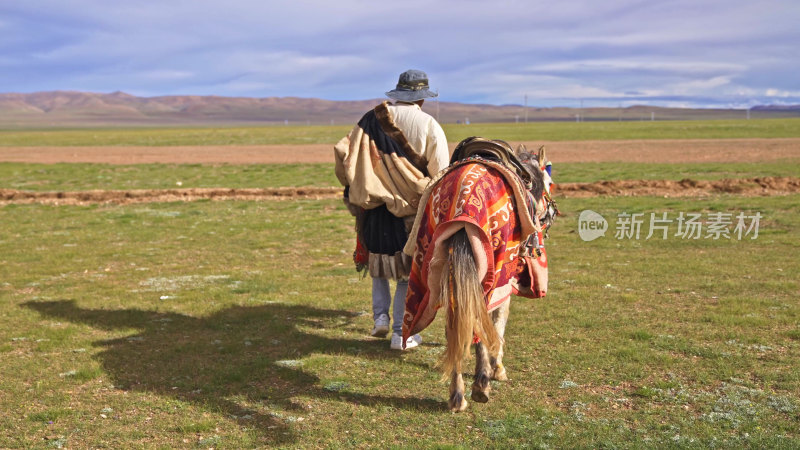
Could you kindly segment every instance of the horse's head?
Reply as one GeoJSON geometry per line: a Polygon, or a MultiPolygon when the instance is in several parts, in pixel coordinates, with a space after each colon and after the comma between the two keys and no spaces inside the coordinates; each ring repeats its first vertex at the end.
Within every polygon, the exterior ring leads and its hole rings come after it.
{"type": "Polygon", "coordinates": [[[545,146],[540,147],[538,153],[529,152],[521,143],[517,149],[516,154],[521,163],[529,171],[532,178],[529,189],[536,204],[536,215],[539,219],[545,233],[554,222],[556,217],[559,214],[555,201],[552,200],[551,191],[553,184],[550,171],[551,164],[546,157],[545,146]]]}

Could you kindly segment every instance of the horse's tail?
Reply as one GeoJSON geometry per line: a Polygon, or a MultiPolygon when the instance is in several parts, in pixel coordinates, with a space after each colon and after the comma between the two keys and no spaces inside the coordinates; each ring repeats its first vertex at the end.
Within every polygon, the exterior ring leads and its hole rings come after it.
{"type": "Polygon", "coordinates": [[[497,354],[502,342],[487,311],[482,284],[478,276],[476,264],[466,230],[461,229],[443,243],[447,252],[446,270],[441,277],[441,291],[440,300],[446,312],[446,333],[447,345],[441,361],[441,366],[445,379],[459,368],[464,357],[469,354],[469,349],[475,335],[479,337],[483,345],[487,346],[491,354],[497,354]]]}

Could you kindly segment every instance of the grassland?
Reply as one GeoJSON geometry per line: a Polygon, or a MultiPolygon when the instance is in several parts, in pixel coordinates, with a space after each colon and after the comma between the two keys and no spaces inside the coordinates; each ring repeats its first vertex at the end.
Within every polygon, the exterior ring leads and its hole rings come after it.
{"type": "Polygon", "coordinates": [[[546,301],[515,300],[508,330],[507,361],[512,381],[496,385],[493,401],[456,416],[445,411],[446,388],[434,368],[443,340],[441,320],[423,333],[424,346],[403,354],[389,352],[387,341],[369,339],[369,283],[357,277],[351,266],[352,220],[338,201],[210,202],[74,207],[11,204],[0,208],[0,358],[0,447],[204,447],[235,448],[261,446],[314,447],[417,445],[479,447],[795,447],[800,445],[800,317],[798,271],[800,196],[763,198],[724,196],[702,199],[618,198],[561,200],[565,214],[550,237],[551,289],[546,301]],[[614,239],[613,220],[620,212],[694,212],[762,212],[758,239],[614,239]],[[577,213],[589,207],[613,222],[609,236],[587,243],[577,237],[577,213]]]}
{"type": "Polygon", "coordinates": [[[98,189],[126,190],[131,189],[166,189],[180,186],[186,188],[216,187],[243,188],[318,186],[338,186],[333,164],[271,164],[249,165],[151,164],[125,165],[93,164],[54,164],[0,163],[0,179],[4,180],[2,187],[35,191],[64,191],[98,189]]]}
{"type": "MultiPolygon", "coordinates": [[[[800,195],[750,198],[722,195],[699,198],[612,197],[559,200],[563,213],[548,239],[551,290],[545,300],[514,299],[507,334],[506,362],[511,381],[495,384],[491,402],[457,415],[446,412],[446,389],[435,367],[444,339],[441,317],[423,333],[424,345],[406,353],[389,352],[387,340],[370,339],[370,283],[358,277],[351,263],[354,236],[352,219],[339,200],[217,201],[84,206],[0,205],[0,448],[254,448],[422,447],[427,448],[800,448],[800,259],[800,195]],[[758,237],[680,239],[645,238],[650,212],[675,218],[679,213],[762,213],[758,237]],[[586,243],[579,238],[577,216],[585,208],[602,214],[612,227],[605,237],[586,243]],[[620,213],[645,213],[645,227],[639,239],[615,239],[615,223],[620,213]]],[[[213,187],[336,186],[330,165],[179,165],[23,164],[1,163],[0,188],[39,190],[135,189],[213,187]]],[[[798,176],[797,164],[583,164],[556,164],[557,182],[637,179],[727,178],[765,175],[798,176]]],[[[119,130],[105,130],[96,145],[132,145],[150,132],[114,140],[119,130]]],[[[38,146],[50,134],[27,135],[38,146]]],[[[77,143],[92,132],[74,131],[77,143]]],[[[773,124],[767,138],[779,133],[773,124]]]]}
{"type": "MultiPolygon", "coordinates": [[[[34,191],[125,190],[136,189],[207,188],[217,187],[238,188],[291,187],[313,186],[318,187],[335,187],[340,185],[334,174],[333,164],[271,164],[249,165],[149,164],[127,165],[92,164],[66,164],[0,163],[1,188],[34,191]]],[[[770,176],[785,177],[800,177],[800,165],[783,163],[762,163],[757,165],[742,163],[655,164],[633,163],[564,163],[555,165],[553,176],[558,183],[589,182],[608,180],[681,180],[687,178],[698,180],[711,180],[727,178],[745,178],[770,176]]]]}
{"type": "MultiPolygon", "coordinates": [[[[469,136],[501,137],[509,141],[558,141],[624,139],[709,139],[800,137],[800,119],[790,119],[626,122],[533,122],[526,124],[497,124],[443,125],[449,142],[458,142],[469,136]]],[[[350,126],[265,126],[238,128],[178,128],[116,129],[112,128],[78,129],[0,130],[0,146],[175,146],[198,145],[292,145],[335,143],[350,130],[350,126]]]]}
{"type": "Polygon", "coordinates": [[[796,227],[799,197],[750,200],[721,198],[699,205],[694,201],[648,199],[562,202],[569,215],[555,230],[550,242],[553,286],[548,301],[516,301],[508,334],[508,361],[513,381],[496,386],[496,399],[457,417],[443,411],[445,388],[432,369],[442,341],[440,323],[424,334],[427,346],[404,355],[390,354],[384,342],[367,339],[369,282],[357,279],[350,266],[351,222],[337,202],[202,202],[123,207],[83,207],[7,206],[2,209],[2,327],[0,335],[3,422],[0,446],[34,445],[61,442],[69,446],[208,446],[231,447],[274,444],[292,446],[385,443],[449,444],[484,447],[494,443],[562,446],[717,445],[796,445],[800,382],[797,290],[796,227]],[[573,212],[590,207],[609,217],[622,211],[760,211],[767,218],[756,241],[579,241],[573,212]]]}

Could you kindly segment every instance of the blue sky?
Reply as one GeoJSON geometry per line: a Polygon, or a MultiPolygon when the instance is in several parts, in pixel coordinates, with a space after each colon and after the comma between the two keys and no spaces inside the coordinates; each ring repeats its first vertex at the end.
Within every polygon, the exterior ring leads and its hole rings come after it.
{"type": "Polygon", "coordinates": [[[378,99],[396,83],[399,73],[410,68],[425,70],[444,101],[498,104],[522,104],[527,94],[528,106],[627,106],[635,104],[695,107],[743,107],[759,104],[800,104],[800,0],[676,0],[482,1],[468,0],[383,2],[363,0],[304,1],[198,0],[0,0],[0,92],[31,92],[55,90],[102,92],[122,91],[139,96],[178,95],[211,95],[257,97],[289,96],[344,100],[378,99]]]}

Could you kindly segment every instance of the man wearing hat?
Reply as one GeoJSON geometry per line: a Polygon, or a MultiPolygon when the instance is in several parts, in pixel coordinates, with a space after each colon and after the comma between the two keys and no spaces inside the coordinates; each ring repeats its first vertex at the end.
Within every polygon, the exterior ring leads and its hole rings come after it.
{"type": "MultiPolygon", "coordinates": [[[[386,93],[395,103],[384,102],[365,114],[352,131],[335,145],[336,175],[344,187],[344,200],[350,211],[356,218],[357,243],[354,259],[358,271],[368,271],[372,278],[372,297],[374,326],[370,334],[376,337],[387,336],[390,326],[389,308],[392,299],[389,287],[389,279],[397,280],[391,320],[392,335],[390,348],[402,350],[402,324],[411,263],[410,257],[403,252],[422,192],[432,177],[447,166],[450,158],[446,138],[441,127],[433,117],[421,110],[424,99],[438,96],[430,90],[426,73],[418,70],[408,70],[400,75],[396,88],[386,93]]],[[[418,334],[407,339],[406,348],[416,347],[422,340],[418,334]]]]}

